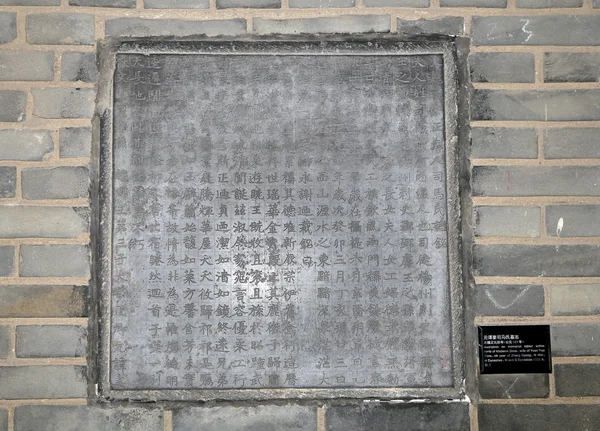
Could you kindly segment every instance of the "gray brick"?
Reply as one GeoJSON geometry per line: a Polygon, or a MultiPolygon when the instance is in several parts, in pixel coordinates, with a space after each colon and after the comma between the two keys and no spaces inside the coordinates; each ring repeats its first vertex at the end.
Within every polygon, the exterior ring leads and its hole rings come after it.
{"type": "Polygon", "coordinates": [[[187,431],[197,429],[204,431],[255,431],[278,430],[295,430],[314,431],[317,426],[317,418],[316,407],[310,406],[301,406],[288,404],[279,406],[269,405],[250,407],[216,407],[210,408],[202,407],[174,410],[173,415],[173,431],[187,431]]]}
{"type": "Polygon", "coordinates": [[[585,45],[600,45],[600,39],[596,36],[600,30],[600,15],[539,15],[532,16],[473,17],[472,28],[472,44],[477,45],[556,45],[560,46],[585,45]]]}
{"type": "Polygon", "coordinates": [[[69,5],[74,6],[100,7],[123,8],[135,8],[136,4],[136,0],[69,0],[69,5]]]}
{"type": "Polygon", "coordinates": [[[354,7],[355,4],[355,0],[289,0],[289,8],[345,8],[354,7]]]}
{"type": "Polygon", "coordinates": [[[56,167],[54,168],[27,168],[22,170],[22,191],[24,199],[58,199],[81,198],[88,197],[89,181],[89,170],[85,167],[56,167]]]}
{"type": "Polygon", "coordinates": [[[478,409],[479,431],[530,431],[534,430],[545,431],[560,431],[571,430],[583,431],[587,430],[592,431],[600,421],[600,410],[597,405],[573,404],[492,404],[481,403],[478,409]]]}
{"type": "Polygon", "coordinates": [[[478,166],[473,168],[473,187],[475,196],[596,196],[600,195],[600,190],[596,184],[600,184],[600,167],[574,166],[557,166],[553,167],[547,166],[526,167],[512,166],[478,166]]]}
{"type": "Polygon", "coordinates": [[[598,341],[600,338],[600,323],[571,323],[569,324],[554,324],[551,326],[552,348],[552,356],[596,356],[600,355],[600,344],[598,341]]]}
{"type": "Polygon", "coordinates": [[[0,5],[5,6],[59,6],[61,0],[0,0],[0,5]]]}
{"type": "Polygon", "coordinates": [[[481,245],[474,245],[474,273],[478,276],[490,276],[571,277],[600,276],[600,245],[562,245],[558,246],[544,245],[515,245],[501,244],[481,245]]]}
{"type": "Polygon", "coordinates": [[[536,129],[518,129],[504,128],[476,127],[471,130],[471,158],[537,158],[538,154],[538,139],[536,129]]]}
{"type": "Polygon", "coordinates": [[[19,272],[21,276],[36,277],[85,277],[89,276],[90,268],[90,263],[89,248],[84,245],[22,245],[20,249],[20,265],[19,272]]]}
{"type": "Polygon", "coordinates": [[[0,12],[0,44],[8,43],[12,41],[16,38],[17,34],[16,25],[16,13],[8,12],[0,12]]]}
{"type": "Polygon", "coordinates": [[[473,82],[500,82],[533,83],[535,80],[535,71],[534,58],[533,54],[527,53],[479,53],[475,52],[469,57],[470,75],[473,82]]]}
{"type": "Polygon", "coordinates": [[[519,207],[497,206],[480,206],[473,209],[474,217],[474,229],[476,236],[498,236],[521,237],[538,237],[540,233],[540,223],[541,211],[539,207],[519,207]]]}
{"type": "Polygon", "coordinates": [[[430,7],[430,0],[363,0],[363,5],[367,7],[430,7]]]}
{"type": "Polygon", "coordinates": [[[0,246],[0,276],[8,276],[12,275],[14,268],[14,256],[15,252],[13,246],[0,246]]]}
{"type": "Polygon", "coordinates": [[[360,406],[336,406],[326,409],[326,431],[357,431],[361,430],[378,431],[397,431],[400,423],[402,431],[410,431],[425,430],[429,431],[468,430],[469,424],[468,403],[431,403],[407,404],[393,404],[365,403],[360,406]]]}
{"type": "Polygon", "coordinates": [[[11,198],[15,197],[16,187],[16,168],[8,166],[0,166],[0,198],[11,198]]]}
{"type": "Polygon", "coordinates": [[[91,128],[60,128],[59,146],[60,158],[80,157],[89,157],[91,148],[91,128]]]}
{"type": "Polygon", "coordinates": [[[62,57],[61,78],[64,81],[71,81],[94,82],[97,80],[98,74],[96,63],[96,56],[94,52],[65,52],[62,57]]]}
{"type": "Polygon", "coordinates": [[[553,52],[551,53],[546,53],[544,57],[544,82],[596,82],[600,81],[600,53],[581,53],[553,52]]]}
{"type": "Polygon", "coordinates": [[[31,90],[34,100],[34,104],[33,115],[42,118],[91,118],[94,112],[95,90],[87,88],[35,88],[31,90]]]}
{"type": "Polygon", "coordinates": [[[15,431],[132,431],[163,431],[163,412],[157,408],[150,409],[114,407],[107,408],[93,407],[81,405],[76,406],[25,405],[15,408],[15,431]]]}
{"type": "Polygon", "coordinates": [[[546,214],[546,227],[548,235],[552,236],[571,237],[581,237],[600,236],[600,206],[594,205],[559,205],[547,207],[546,214]]]}
{"type": "Polygon", "coordinates": [[[11,328],[8,326],[0,325],[0,359],[4,359],[8,357],[10,353],[11,347],[11,328]]]}
{"type": "Polygon", "coordinates": [[[0,90],[0,122],[20,122],[24,121],[26,117],[25,113],[27,100],[27,94],[23,91],[0,90]]]}
{"type": "MultiPolygon", "coordinates": [[[[18,366],[8,367],[0,367],[0,399],[37,399],[52,398],[56,399],[65,398],[86,398],[87,379],[85,366],[18,366]]],[[[43,427],[37,429],[47,429],[43,427]]]]}
{"type": "Polygon", "coordinates": [[[95,24],[93,15],[81,14],[53,13],[55,14],[31,14],[27,16],[26,25],[26,37],[28,42],[32,44],[67,45],[90,45],[94,43],[95,33],[95,24]]]}
{"type": "Polygon", "coordinates": [[[281,0],[216,0],[216,5],[217,9],[234,8],[281,8],[281,0]]]}
{"type": "Polygon", "coordinates": [[[84,327],[68,325],[47,325],[43,326],[31,325],[20,325],[16,327],[16,356],[26,358],[43,358],[66,357],[84,357],[86,354],[87,338],[87,331],[84,327]]]}
{"type": "Polygon", "coordinates": [[[0,431],[8,431],[8,411],[5,409],[0,409],[0,431]]]}
{"type": "Polygon", "coordinates": [[[600,128],[564,128],[559,129],[549,129],[544,132],[544,156],[550,159],[573,158],[600,158],[600,147],[598,144],[598,137],[600,134],[600,128]]]}
{"type": "Polygon", "coordinates": [[[545,91],[495,90],[483,90],[479,89],[474,92],[471,108],[472,120],[492,120],[501,121],[505,120],[532,121],[584,121],[600,119],[600,106],[597,102],[600,97],[600,90],[567,90],[545,91]]]}
{"type": "Polygon", "coordinates": [[[0,206],[0,238],[25,238],[29,237],[58,238],[73,238],[86,233],[89,231],[89,209],[85,208],[20,206],[0,206]]]}
{"type": "Polygon", "coordinates": [[[530,398],[547,398],[549,394],[549,378],[547,374],[495,374],[493,375],[480,375],[478,387],[481,397],[485,399],[507,399],[530,398]]]}
{"type": "Polygon", "coordinates": [[[464,34],[464,17],[458,17],[448,16],[438,18],[410,20],[397,19],[397,33],[405,35],[430,35],[434,34],[443,35],[452,35],[459,36],[464,34]]]}
{"type": "Polygon", "coordinates": [[[177,8],[188,9],[186,8],[197,9],[202,9],[209,8],[210,4],[210,0],[144,0],[144,7],[148,9],[153,8],[175,9],[177,8]]]}
{"type": "Polygon", "coordinates": [[[205,35],[209,36],[224,35],[238,35],[245,34],[247,30],[246,20],[241,19],[199,21],[187,21],[164,19],[120,18],[106,21],[106,36],[126,36],[137,37],[160,36],[182,36],[205,35]]]}
{"type": "Polygon", "coordinates": [[[566,397],[583,396],[600,396],[600,364],[556,364],[554,367],[556,386],[556,392],[558,396],[566,397]]]}
{"type": "Polygon", "coordinates": [[[594,0],[593,5],[596,8],[600,8],[600,0],[594,0]]]}
{"type": "Polygon", "coordinates": [[[363,15],[359,16],[351,15],[344,15],[337,17],[307,18],[297,19],[272,19],[254,18],[253,22],[254,32],[260,34],[270,34],[274,33],[289,34],[332,33],[388,33],[390,30],[390,17],[386,15],[363,15]]]}
{"type": "Polygon", "coordinates": [[[550,291],[550,302],[551,314],[560,316],[581,315],[596,315],[600,314],[600,284],[574,284],[572,285],[552,285],[549,287],[550,291]]]}
{"type": "Polygon", "coordinates": [[[0,285],[0,318],[13,318],[26,317],[30,318],[43,317],[87,317],[87,286],[65,286],[23,285],[0,285]]]}
{"type": "Polygon", "coordinates": [[[54,144],[51,136],[48,131],[40,130],[0,130],[0,160],[45,160],[52,155],[54,144]]]}
{"type": "Polygon", "coordinates": [[[540,285],[478,285],[475,290],[474,298],[476,314],[490,316],[544,316],[544,288],[540,285]]]}
{"type": "Polygon", "coordinates": [[[54,53],[41,51],[2,51],[0,55],[0,81],[35,81],[52,80],[54,75],[54,53]]]}
{"type": "Polygon", "coordinates": [[[560,8],[581,7],[583,3],[583,0],[516,0],[517,7],[524,8],[560,8]]]}
{"type": "Polygon", "coordinates": [[[469,7],[492,8],[506,8],[507,4],[507,0],[440,0],[440,6],[445,7],[469,7]]]}

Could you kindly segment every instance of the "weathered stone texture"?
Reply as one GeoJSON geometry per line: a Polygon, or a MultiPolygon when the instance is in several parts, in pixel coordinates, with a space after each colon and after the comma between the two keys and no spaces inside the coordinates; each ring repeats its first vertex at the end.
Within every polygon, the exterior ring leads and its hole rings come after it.
{"type": "Polygon", "coordinates": [[[476,236],[498,236],[521,237],[536,237],[540,235],[541,212],[539,207],[520,207],[498,206],[481,206],[473,208],[473,223],[474,231],[476,236]]]}
{"type": "Polygon", "coordinates": [[[16,13],[10,12],[0,12],[0,44],[8,43],[12,41],[16,38],[17,34],[16,25],[16,13]]]}
{"type": "Polygon", "coordinates": [[[475,305],[475,310],[477,315],[497,316],[544,316],[544,288],[540,285],[478,285],[475,289],[474,297],[475,305]]]}
{"type": "Polygon", "coordinates": [[[138,37],[159,36],[181,36],[204,35],[210,36],[223,35],[228,35],[232,36],[244,34],[247,30],[246,21],[241,19],[199,21],[188,21],[164,19],[119,18],[106,21],[106,36],[134,36],[138,37]]]}
{"type": "Polygon", "coordinates": [[[65,325],[47,325],[43,326],[31,325],[21,325],[16,327],[16,356],[24,358],[42,358],[65,357],[84,357],[86,354],[87,332],[86,328],[77,326],[65,325]]]}
{"type": "Polygon", "coordinates": [[[170,8],[193,9],[204,9],[209,8],[210,4],[210,0],[144,0],[144,7],[149,9],[154,8],[166,9],[170,8]]]}
{"type": "Polygon", "coordinates": [[[136,4],[136,0],[69,0],[69,4],[72,6],[102,7],[121,8],[135,8],[136,4]]]}
{"type": "Polygon", "coordinates": [[[88,247],[83,245],[22,245],[20,249],[20,266],[19,271],[21,276],[32,277],[85,277],[89,276],[90,268],[88,247]]]}
{"type": "Polygon", "coordinates": [[[507,4],[507,0],[440,0],[440,6],[445,7],[470,7],[493,8],[506,8],[507,4]]]}
{"type": "Polygon", "coordinates": [[[367,7],[429,7],[430,3],[430,0],[363,0],[363,5],[367,7]]]}
{"type": "Polygon", "coordinates": [[[0,359],[4,359],[8,357],[10,353],[11,347],[11,327],[4,325],[0,325],[0,359]]]}
{"type": "Polygon", "coordinates": [[[234,8],[281,8],[281,0],[216,0],[217,9],[234,8]]]}
{"type": "Polygon", "coordinates": [[[17,318],[28,317],[32,318],[47,317],[87,317],[87,286],[10,285],[0,285],[0,318],[17,318]]]}
{"type": "Polygon", "coordinates": [[[89,172],[87,167],[57,167],[53,168],[31,168],[23,169],[22,174],[22,179],[23,197],[30,200],[41,199],[59,199],[82,198],[88,197],[89,181],[89,172]]]}
{"type": "Polygon", "coordinates": [[[471,130],[471,158],[537,158],[538,154],[538,141],[536,129],[519,129],[503,128],[481,127],[476,127],[471,130]]]}
{"type": "Polygon", "coordinates": [[[52,80],[54,75],[54,53],[41,51],[5,51],[0,53],[0,81],[39,81],[52,80]]]}
{"type": "Polygon", "coordinates": [[[253,20],[254,32],[258,34],[270,34],[274,33],[289,34],[330,33],[386,33],[390,31],[390,20],[389,16],[381,15],[344,15],[346,16],[333,17],[290,19],[270,19],[256,18],[253,20]]]}
{"type": "Polygon", "coordinates": [[[479,392],[482,398],[489,399],[505,399],[528,398],[547,398],[549,394],[549,378],[547,374],[488,374],[479,376],[479,392]]]}
{"type": "Polygon", "coordinates": [[[544,60],[544,82],[596,82],[600,81],[600,53],[580,53],[558,52],[545,53],[544,60]]]}
{"type": "Polygon", "coordinates": [[[8,410],[0,408],[0,431],[8,431],[8,410]]]}
{"type": "Polygon", "coordinates": [[[495,83],[499,82],[528,83],[533,83],[535,80],[535,71],[534,58],[533,54],[527,53],[485,53],[475,52],[469,58],[470,74],[472,82],[490,82],[495,83]]]}
{"type": "Polygon", "coordinates": [[[94,82],[98,79],[98,72],[96,62],[96,56],[94,52],[68,52],[63,54],[62,58],[61,77],[62,81],[71,81],[94,82]]]}
{"type": "Polygon", "coordinates": [[[597,342],[600,338],[600,326],[596,323],[566,323],[564,324],[553,324],[551,328],[552,344],[552,352],[553,356],[596,356],[600,355],[600,343],[597,342]]]}
{"type": "Polygon", "coordinates": [[[14,268],[14,259],[15,251],[13,246],[0,246],[0,276],[9,276],[13,274],[14,268]]]}
{"type": "Polygon", "coordinates": [[[478,411],[479,425],[479,431],[496,431],[539,430],[549,431],[584,430],[589,429],[592,424],[600,423],[600,410],[596,405],[576,404],[558,404],[554,403],[542,405],[536,404],[483,404],[479,405],[478,411]]]}
{"type": "MultiPolygon", "coordinates": [[[[81,398],[86,397],[87,383],[87,371],[85,366],[10,366],[0,367],[0,399],[10,399],[81,398]]],[[[37,430],[48,428],[42,427],[37,430]]]]}
{"type": "Polygon", "coordinates": [[[85,88],[33,88],[32,92],[34,103],[33,115],[42,118],[91,118],[94,112],[95,92],[93,89],[85,88]]]}
{"type": "Polygon", "coordinates": [[[347,8],[355,6],[355,0],[288,0],[289,7],[292,8],[347,8]]]}
{"type": "Polygon", "coordinates": [[[556,395],[563,397],[571,397],[600,396],[600,364],[556,364],[554,367],[556,386],[556,395]]]}
{"type": "Polygon", "coordinates": [[[600,136],[600,128],[558,128],[556,129],[549,129],[544,131],[544,157],[550,159],[573,158],[600,158],[600,145],[598,145],[598,136],[600,136]]]}
{"type": "Polygon", "coordinates": [[[49,131],[41,130],[0,130],[0,160],[23,160],[27,161],[40,160],[44,160],[50,157],[54,148],[54,143],[49,131]]]}
{"type": "Polygon", "coordinates": [[[25,238],[29,237],[58,238],[72,238],[87,233],[89,229],[89,209],[85,208],[20,206],[0,206],[0,238],[25,238]]]}
{"type": "Polygon", "coordinates": [[[548,235],[552,236],[573,237],[581,237],[600,236],[600,206],[596,205],[555,205],[546,207],[546,228],[548,235]]]}
{"type": "Polygon", "coordinates": [[[583,0],[516,0],[516,6],[522,8],[562,8],[581,7],[583,3],[583,0]]]}
{"type": "Polygon", "coordinates": [[[61,128],[59,135],[59,153],[61,158],[82,157],[89,157],[91,149],[91,128],[61,128]]]}
{"type": "Polygon", "coordinates": [[[20,122],[24,121],[26,117],[25,113],[27,100],[27,95],[25,91],[0,90],[0,122],[20,122]]]}
{"type": "Polygon", "coordinates": [[[90,45],[94,43],[95,33],[95,29],[94,16],[85,14],[51,13],[53,14],[33,14],[27,15],[26,26],[26,32],[27,42],[33,44],[62,45],[90,45]]]}
{"type": "Polygon", "coordinates": [[[600,315],[600,284],[573,284],[569,285],[550,285],[550,306],[552,315],[600,315]]]}
{"type": "Polygon", "coordinates": [[[251,407],[214,407],[210,408],[204,407],[175,410],[173,414],[173,431],[186,431],[199,428],[203,431],[219,431],[227,429],[229,431],[249,431],[286,430],[311,431],[315,430],[317,426],[317,416],[316,407],[312,406],[289,405],[267,405],[251,407]]]}
{"type": "Polygon", "coordinates": [[[0,5],[5,6],[59,6],[61,1],[62,0],[0,0],[0,5]]]}
{"type": "Polygon", "coordinates": [[[8,166],[0,166],[0,198],[10,198],[15,197],[16,189],[16,168],[8,166]]]}
{"type": "Polygon", "coordinates": [[[430,18],[431,19],[426,18],[414,20],[397,19],[397,32],[400,34],[413,36],[414,35],[432,35],[436,34],[441,35],[451,35],[460,36],[464,34],[464,18],[462,17],[446,16],[448,17],[430,18]]]}

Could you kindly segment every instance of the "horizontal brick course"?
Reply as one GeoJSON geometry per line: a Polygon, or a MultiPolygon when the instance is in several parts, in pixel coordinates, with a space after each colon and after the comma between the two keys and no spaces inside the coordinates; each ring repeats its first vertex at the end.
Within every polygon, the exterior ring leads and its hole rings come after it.
{"type": "Polygon", "coordinates": [[[600,276],[600,245],[522,245],[502,244],[474,245],[474,274],[481,276],[489,276],[570,277],[600,276]]]}
{"type": "Polygon", "coordinates": [[[600,105],[596,102],[600,96],[600,90],[568,90],[534,91],[524,90],[475,90],[471,107],[472,120],[487,120],[504,121],[508,120],[523,121],[585,121],[600,120],[600,105]]]}
{"type": "Polygon", "coordinates": [[[538,237],[540,234],[541,212],[540,207],[521,207],[499,206],[482,206],[473,208],[473,223],[474,231],[476,236],[498,236],[521,237],[538,237]]]}
{"type": "Polygon", "coordinates": [[[503,128],[481,127],[476,127],[471,130],[471,157],[474,158],[537,158],[538,154],[538,141],[536,129],[519,129],[503,128]]]}
{"type": "Polygon", "coordinates": [[[275,33],[288,34],[323,33],[388,33],[390,30],[390,17],[385,15],[364,15],[356,16],[344,15],[346,16],[315,18],[289,19],[272,19],[254,18],[253,23],[254,32],[258,34],[271,34],[275,33]]]}
{"type": "Polygon", "coordinates": [[[0,166],[0,198],[10,198],[15,197],[16,189],[16,168],[9,166],[0,166]]]}
{"type": "Polygon", "coordinates": [[[596,323],[570,323],[558,324],[551,324],[552,350],[552,356],[596,356],[600,355],[600,343],[597,342],[600,340],[600,326],[596,323]]]}
{"type": "Polygon", "coordinates": [[[267,429],[280,430],[314,431],[317,426],[317,416],[316,407],[311,406],[288,405],[269,405],[250,407],[204,407],[175,410],[173,414],[173,431],[186,431],[199,428],[203,431],[219,431],[223,430],[232,431],[263,431],[267,429]]]}
{"type": "Polygon", "coordinates": [[[23,160],[27,161],[38,160],[45,160],[51,156],[54,148],[54,143],[51,135],[49,131],[41,130],[0,130],[0,160],[23,160]]]}
{"type": "Polygon", "coordinates": [[[600,206],[596,205],[559,205],[546,207],[546,228],[548,235],[552,236],[571,237],[581,237],[600,236],[600,206]]]}
{"type": "Polygon", "coordinates": [[[600,196],[600,188],[596,185],[600,183],[600,167],[594,166],[537,166],[533,167],[513,166],[474,166],[473,171],[473,196],[600,196]]]}
{"type": "Polygon", "coordinates": [[[573,158],[600,158],[600,147],[597,143],[597,139],[600,134],[600,128],[557,128],[544,131],[544,157],[550,159],[573,158]]]}
{"type": "Polygon", "coordinates": [[[451,17],[427,18],[412,20],[397,19],[397,33],[405,35],[430,35],[434,34],[445,35],[451,35],[460,36],[464,34],[464,17],[451,17]]]}
{"type": "Polygon", "coordinates": [[[56,207],[14,206],[0,206],[0,238],[24,238],[31,237],[54,238],[72,238],[89,232],[89,209],[85,208],[56,207]]]}
{"type": "Polygon", "coordinates": [[[562,8],[581,7],[583,4],[583,0],[516,0],[516,6],[520,8],[562,8]]]}
{"type": "Polygon", "coordinates": [[[91,149],[91,128],[61,128],[59,134],[59,153],[61,158],[80,157],[89,157],[91,149]]]}
{"type": "Polygon", "coordinates": [[[85,88],[35,88],[31,90],[34,100],[34,104],[33,115],[42,118],[91,118],[94,112],[95,92],[93,89],[85,88]]]}
{"type": "Polygon", "coordinates": [[[216,5],[217,9],[234,8],[281,8],[281,0],[216,0],[216,5]]]}
{"type": "Polygon", "coordinates": [[[0,318],[41,317],[87,317],[87,286],[35,285],[0,285],[0,318]]]}
{"type": "Polygon", "coordinates": [[[573,397],[600,396],[600,364],[556,364],[554,367],[556,386],[556,395],[563,397],[573,397]]]}
{"type": "Polygon", "coordinates": [[[26,32],[27,42],[31,44],[64,45],[90,45],[94,43],[95,33],[94,15],[80,14],[54,13],[52,14],[31,14],[27,15],[26,24],[26,32]]]}
{"type": "Polygon", "coordinates": [[[16,13],[8,12],[0,12],[0,44],[3,44],[11,42],[15,39],[17,35],[16,24],[16,13]]]}
{"type": "Polygon", "coordinates": [[[89,258],[89,250],[87,246],[83,245],[22,245],[20,249],[20,266],[19,271],[21,276],[30,277],[85,277],[89,276],[90,269],[89,258]]]}
{"type": "Polygon", "coordinates": [[[71,81],[94,82],[98,79],[98,72],[96,62],[96,56],[94,52],[68,52],[63,54],[62,58],[61,77],[62,81],[71,81]]]}
{"type": "Polygon", "coordinates": [[[21,326],[21,325],[16,327],[16,356],[22,358],[44,358],[67,357],[82,357],[86,355],[87,337],[87,331],[84,327],[65,325],[48,325],[44,326],[32,325],[21,326]]]}
{"type": "Polygon", "coordinates": [[[68,430],[87,431],[163,431],[163,412],[157,408],[150,409],[114,407],[108,408],[84,406],[60,406],[38,405],[18,406],[15,410],[15,431],[64,431],[68,430]]]}
{"type": "Polygon", "coordinates": [[[205,35],[209,36],[224,35],[231,35],[231,36],[244,34],[247,30],[246,21],[241,19],[198,21],[186,21],[180,20],[156,19],[121,18],[106,20],[106,36],[134,36],[138,37],[157,36],[182,36],[205,35]]]}
{"type": "Polygon", "coordinates": [[[355,6],[355,0],[288,0],[288,4],[290,8],[347,8],[355,6]]]}
{"type": "Polygon", "coordinates": [[[0,6],[59,6],[61,0],[0,0],[0,6]]]}
{"type": "Polygon", "coordinates": [[[477,45],[545,45],[569,46],[576,45],[600,45],[600,40],[597,36],[600,26],[600,15],[537,15],[535,16],[494,16],[486,17],[474,16],[472,23],[472,44],[477,45]]]}
{"type": "Polygon", "coordinates": [[[475,311],[477,315],[495,316],[544,316],[544,288],[540,285],[478,285],[475,289],[474,297],[475,307],[475,311]]]}
{"type": "Polygon", "coordinates": [[[0,81],[37,81],[52,80],[54,75],[54,53],[42,51],[5,51],[0,53],[0,81]]]}
{"type": "Polygon", "coordinates": [[[561,404],[553,403],[544,405],[534,404],[480,404],[478,408],[479,431],[540,430],[548,431],[583,430],[590,429],[591,424],[600,423],[600,410],[597,405],[575,404],[561,404]]]}
{"type": "Polygon", "coordinates": [[[82,198],[88,197],[89,181],[89,172],[87,167],[55,167],[53,168],[27,168],[22,171],[22,190],[24,199],[32,200],[43,199],[59,199],[82,198]]]}
{"type": "Polygon", "coordinates": [[[535,67],[533,54],[527,53],[476,53],[470,55],[469,59],[470,73],[471,80],[474,82],[490,82],[495,83],[499,82],[528,83],[533,83],[535,80],[535,67]]]}
{"type": "Polygon", "coordinates": [[[121,8],[135,8],[136,4],[136,0],[69,0],[69,5],[74,6],[100,7],[121,8]]]}
{"type": "Polygon", "coordinates": [[[24,121],[26,117],[25,110],[26,110],[27,96],[26,92],[22,91],[6,90],[0,90],[0,122],[20,122],[24,121]]]}
{"type": "Polygon", "coordinates": [[[575,284],[573,285],[554,285],[550,286],[550,293],[551,303],[550,301],[551,314],[560,316],[571,315],[600,315],[600,284],[575,284]]]}
{"type": "Polygon", "coordinates": [[[161,8],[159,9],[178,8],[205,9],[210,7],[210,0],[144,0],[144,7],[147,8],[161,8]]]}
{"type": "Polygon", "coordinates": [[[367,7],[417,7],[421,8],[430,6],[430,0],[363,0],[363,5],[367,7]]]}
{"type": "Polygon", "coordinates": [[[547,374],[499,374],[489,375],[479,375],[479,392],[482,398],[487,399],[507,399],[530,398],[547,398],[549,394],[549,378],[547,374]]]}
{"type": "Polygon", "coordinates": [[[0,276],[9,276],[13,274],[14,268],[14,259],[15,251],[13,246],[0,246],[0,276]]]}
{"type": "Polygon", "coordinates": [[[445,7],[470,7],[493,8],[506,8],[507,4],[507,0],[440,0],[440,6],[445,7]]]}
{"type": "Polygon", "coordinates": [[[86,398],[87,380],[86,366],[68,366],[8,366],[0,367],[0,399],[36,399],[53,398],[57,399],[66,398],[86,398]]]}
{"type": "Polygon", "coordinates": [[[596,82],[600,81],[600,53],[580,53],[558,52],[545,53],[544,60],[544,82],[596,82]]]}

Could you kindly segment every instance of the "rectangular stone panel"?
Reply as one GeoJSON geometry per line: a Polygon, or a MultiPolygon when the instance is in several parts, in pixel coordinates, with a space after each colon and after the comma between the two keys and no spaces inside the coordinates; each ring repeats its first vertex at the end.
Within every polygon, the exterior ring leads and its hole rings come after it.
{"type": "Polygon", "coordinates": [[[386,45],[387,55],[370,56],[366,45],[333,45],[329,47],[279,45],[275,53],[241,45],[233,52],[218,46],[182,54],[117,53],[116,57],[112,153],[112,190],[104,196],[103,210],[108,222],[104,235],[111,238],[104,252],[111,271],[102,270],[109,285],[110,314],[107,383],[115,391],[159,390],[168,398],[168,390],[212,390],[372,388],[452,388],[454,384],[452,290],[456,277],[448,262],[453,258],[455,213],[448,200],[454,189],[453,148],[446,145],[444,75],[446,51],[439,45],[422,45],[415,54],[398,44],[386,45]]]}

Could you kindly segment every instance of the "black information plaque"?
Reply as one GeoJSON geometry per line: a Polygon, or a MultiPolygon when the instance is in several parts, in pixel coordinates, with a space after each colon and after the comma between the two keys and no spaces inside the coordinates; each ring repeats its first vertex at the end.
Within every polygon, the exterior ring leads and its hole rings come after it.
{"type": "Polygon", "coordinates": [[[482,326],[478,327],[479,339],[480,374],[508,374],[531,373],[552,373],[550,325],[515,325],[513,326],[482,326]]]}
{"type": "Polygon", "coordinates": [[[458,388],[461,365],[458,181],[456,163],[456,134],[455,65],[449,43],[300,43],[205,42],[169,45],[124,44],[113,55],[107,75],[110,137],[101,147],[102,305],[103,389],[111,388],[110,396],[170,399],[335,396],[332,390],[353,389],[344,396],[396,396],[413,392],[432,394],[458,388]]]}

